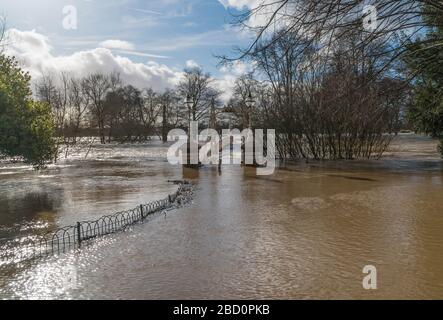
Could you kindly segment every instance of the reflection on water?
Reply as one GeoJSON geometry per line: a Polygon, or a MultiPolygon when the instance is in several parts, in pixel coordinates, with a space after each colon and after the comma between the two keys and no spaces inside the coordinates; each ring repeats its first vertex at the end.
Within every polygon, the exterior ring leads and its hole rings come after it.
{"type": "Polygon", "coordinates": [[[21,193],[13,194],[5,192],[0,198],[0,212],[2,213],[0,217],[0,238],[5,238],[12,235],[19,234],[31,234],[37,230],[47,228],[54,222],[54,218],[56,215],[56,200],[51,195],[45,192],[37,192],[31,191],[28,193],[21,193]]]}
{"type": "Polygon", "coordinates": [[[130,148],[124,145],[119,145],[110,147],[99,146],[91,152],[89,160],[84,160],[81,154],[74,154],[72,158],[61,165],[51,166],[42,172],[35,172],[28,167],[24,166],[11,165],[0,168],[0,238],[7,238],[25,235],[37,228],[42,232],[58,227],[72,224],[78,221],[95,219],[101,216],[134,207],[161,198],[175,190],[175,186],[167,183],[167,179],[178,179],[181,175],[180,168],[171,168],[163,157],[163,152],[167,149],[156,142],[151,145],[134,145],[130,148]]]}
{"type": "Polygon", "coordinates": [[[16,234],[11,228],[15,223],[44,221],[49,224],[62,225],[75,221],[162,197],[173,188],[166,181],[184,177],[196,182],[195,199],[192,205],[133,228],[127,232],[112,235],[93,243],[77,252],[0,270],[0,296],[7,298],[190,298],[443,298],[443,232],[443,173],[441,161],[431,157],[431,152],[418,148],[422,143],[425,149],[431,144],[427,139],[401,138],[403,143],[394,144],[393,150],[406,143],[413,145],[415,154],[399,160],[393,152],[387,160],[284,164],[273,176],[257,177],[253,168],[224,166],[220,174],[216,168],[207,167],[197,170],[172,167],[162,159],[165,147],[150,148],[145,157],[141,147],[113,151],[112,155],[119,158],[110,159],[105,150],[100,150],[101,160],[72,160],[67,167],[50,169],[46,174],[53,178],[42,178],[32,172],[20,173],[20,177],[11,178],[4,174],[0,179],[0,219],[9,234],[16,234]],[[362,288],[363,266],[374,264],[379,272],[378,291],[367,291],[362,288]],[[66,282],[65,269],[75,270],[75,285],[66,282]],[[16,201],[27,203],[28,209],[21,213],[16,201]],[[12,196],[12,190],[17,190],[17,197],[12,196]]]}

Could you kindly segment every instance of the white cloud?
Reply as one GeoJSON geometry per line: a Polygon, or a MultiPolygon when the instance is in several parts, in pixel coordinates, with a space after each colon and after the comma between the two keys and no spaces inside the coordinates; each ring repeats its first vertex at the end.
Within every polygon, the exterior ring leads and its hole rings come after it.
{"type": "Polygon", "coordinates": [[[224,66],[219,70],[223,73],[231,73],[237,76],[240,76],[250,72],[254,70],[254,65],[250,63],[246,63],[242,61],[238,60],[236,62],[235,60],[232,64],[225,66],[224,66]]]}
{"type": "Polygon", "coordinates": [[[254,66],[250,64],[247,64],[241,61],[236,61],[230,66],[223,66],[220,70],[224,75],[219,79],[214,79],[214,87],[222,92],[221,97],[222,101],[226,103],[232,97],[236,80],[241,76],[247,74],[253,70],[254,66]]]}
{"type": "Polygon", "coordinates": [[[252,9],[258,6],[264,0],[219,0],[220,3],[226,8],[230,7],[239,10],[248,9],[252,9]]]}
{"type": "Polygon", "coordinates": [[[169,59],[172,57],[161,55],[151,54],[143,52],[138,51],[124,50],[113,50],[119,53],[133,56],[137,56],[144,57],[160,59],[169,59]]]}
{"type": "Polygon", "coordinates": [[[35,30],[22,32],[15,29],[11,29],[6,32],[5,38],[7,39],[7,49],[16,49],[25,57],[32,55],[36,55],[40,57],[40,59],[47,57],[52,48],[49,44],[49,41],[47,37],[43,35],[36,32],[35,30]]]}
{"type": "MultiPolygon", "coordinates": [[[[128,50],[116,49],[112,51],[108,48],[101,47],[90,50],[77,51],[69,55],[55,55],[49,38],[35,31],[22,31],[15,29],[9,29],[7,33],[8,39],[7,54],[15,56],[25,70],[30,73],[34,82],[44,74],[56,74],[63,71],[79,77],[98,72],[106,74],[113,72],[119,72],[122,80],[139,88],[151,87],[155,90],[162,91],[168,88],[173,88],[182,79],[183,73],[165,65],[154,62],[137,63],[114,52],[118,52],[150,57],[151,55],[128,50]]],[[[239,61],[230,66],[221,68],[221,77],[212,79],[214,87],[222,92],[222,99],[225,103],[231,98],[236,78],[252,70],[252,66],[239,61]]],[[[187,60],[186,67],[195,67],[200,66],[195,60],[187,60]]]]}
{"type": "Polygon", "coordinates": [[[235,83],[237,77],[231,74],[224,74],[222,78],[218,79],[215,79],[213,83],[214,87],[221,92],[221,94],[220,99],[221,99],[223,103],[227,103],[229,101],[233,94],[235,83]]]}
{"type": "Polygon", "coordinates": [[[132,43],[126,41],[111,39],[112,40],[108,40],[100,42],[99,47],[104,48],[106,48],[118,53],[122,54],[152,58],[162,59],[166,59],[170,58],[170,57],[162,55],[151,54],[144,52],[139,51],[135,51],[135,45],[132,43]]]}
{"type": "Polygon", "coordinates": [[[130,50],[134,50],[135,48],[134,44],[131,43],[126,41],[118,40],[110,39],[112,40],[107,40],[100,43],[99,46],[105,48],[111,49],[130,50]]]}
{"type": "Polygon", "coordinates": [[[201,66],[198,63],[193,60],[190,60],[186,61],[186,67],[189,68],[198,68],[201,66]]]}
{"type": "Polygon", "coordinates": [[[282,2],[274,0],[217,0],[226,8],[232,8],[238,10],[252,10],[260,7],[260,9],[255,11],[249,18],[246,24],[250,27],[263,27],[267,25],[274,13],[278,10],[278,13],[269,28],[275,30],[287,24],[297,7],[297,3],[289,2],[282,7],[281,8],[282,2]]]}
{"type": "Polygon", "coordinates": [[[142,63],[136,63],[125,57],[114,54],[109,48],[98,48],[90,50],[79,51],[69,55],[54,55],[50,44],[49,38],[34,31],[22,31],[15,29],[8,29],[7,34],[9,41],[6,53],[15,56],[22,65],[25,70],[29,71],[34,81],[44,74],[55,74],[62,71],[70,73],[77,77],[84,76],[95,72],[106,73],[116,72],[120,73],[122,80],[139,88],[151,87],[155,90],[161,91],[172,87],[178,83],[183,74],[165,65],[154,62],[142,63]]]}

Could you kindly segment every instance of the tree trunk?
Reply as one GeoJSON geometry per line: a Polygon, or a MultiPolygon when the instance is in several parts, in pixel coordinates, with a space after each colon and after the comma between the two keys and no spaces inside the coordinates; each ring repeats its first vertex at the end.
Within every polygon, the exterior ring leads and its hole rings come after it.
{"type": "Polygon", "coordinates": [[[166,105],[164,104],[162,108],[163,109],[162,112],[163,112],[162,117],[163,118],[162,123],[162,139],[163,143],[166,143],[168,140],[168,131],[167,125],[168,127],[167,118],[166,105]]]}

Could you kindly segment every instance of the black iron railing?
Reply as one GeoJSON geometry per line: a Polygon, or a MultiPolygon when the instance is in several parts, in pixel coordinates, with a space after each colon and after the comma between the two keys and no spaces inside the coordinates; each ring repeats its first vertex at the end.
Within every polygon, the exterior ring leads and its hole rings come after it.
{"type": "Polygon", "coordinates": [[[60,228],[47,234],[24,237],[11,240],[0,246],[0,264],[17,262],[42,256],[53,254],[58,254],[65,253],[72,249],[80,248],[84,242],[100,237],[124,230],[133,225],[141,222],[157,213],[174,209],[189,201],[192,186],[186,182],[181,184],[176,193],[169,195],[164,199],[140,206],[136,208],[101,217],[98,220],[77,222],[75,225],[60,228]]]}

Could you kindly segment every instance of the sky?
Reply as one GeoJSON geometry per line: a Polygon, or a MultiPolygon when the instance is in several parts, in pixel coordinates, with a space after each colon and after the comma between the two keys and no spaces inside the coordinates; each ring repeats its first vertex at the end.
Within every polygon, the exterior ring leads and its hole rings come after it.
{"type": "Polygon", "coordinates": [[[7,37],[7,53],[15,56],[26,70],[36,79],[43,74],[49,74],[64,70],[80,76],[93,72],[119,72],[123,80],[140,88],[149,87],[160,91],[173,86],[179,81],[184,67],[199,66],[211,73],[222,90],[228,91],[236,77],[249,70],[248,66],[238,62],[233,68],[218,68],[217,54],[235,54],[232,50],[234,46],[247,46],[251,40],[251,34],[236,29],[229,23],[233,21],[233,16],[251,8],[261,0],[68,0],[0,0],[0,16],[6,17],[7,37]]]}

